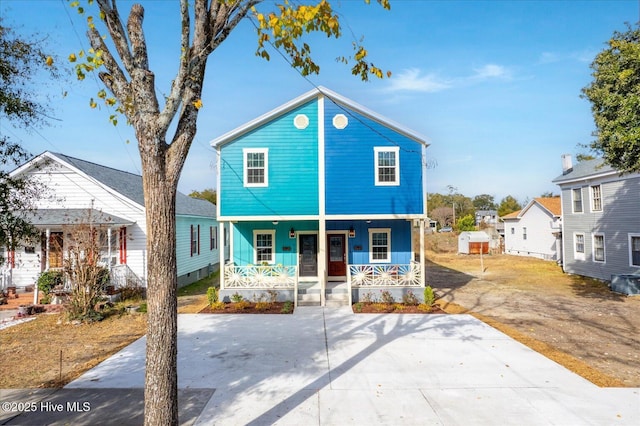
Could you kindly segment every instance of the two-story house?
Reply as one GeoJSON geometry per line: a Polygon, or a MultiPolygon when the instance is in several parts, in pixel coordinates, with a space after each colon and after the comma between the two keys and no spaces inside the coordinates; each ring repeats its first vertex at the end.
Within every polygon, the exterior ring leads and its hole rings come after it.
{"type": "MultiPolygon", "coordinates": [[[[103,245],[102,261],[111,271],[112,282],[115,286],[132,284],[146,286],[146,272],[147,264],[145,203],[141,176],[58,153],[44,152],[16,169],[10,175],[38,180],[44,190],[35,204],[38,210],[27,216],[28,220],[42,232],[41,240],[20,245],[15,252],[4,254],[10,260],[4,273],[10,273],[12,286],[23,287],[35,284],[41,272],[53,269],[62,269],[69,244],[70,228],[75,224],[89,220],[102,235],[103,245]]],[[[216,269],[220,259],[228,255],[228,246],[225,254],[224,239],[226,232],[215,219],[216,209],[214,204],[178,193],[176,204],[176,250],[179,285],[185,285],[204,277],[216,269]]]]}
{"type": "MultiPolygon", "coordinates": [[[[398,298],[409,289],[424,286],[424,238],[425,200],[424,172],[426,141],[421,136],[325,88],[317,88],[210,142],[218,154],[218,221],[229,223],[231,239],[230,261],[221,280],[221,296],[237,293],[250,297],[259,289],[277,288],[282,298],[298,300],[300,294],[318,290],[317,303],[325,304],[325,298],[341,286],[346,286],[349,297],[360,298],[364,292],[386,289],[398,298]],[[414,226],[422,231],[412,239],[414,226]]],[[[421,290],[414,293],[421,297],[421,290]]]]}
{"type": "Polygon", "coordinates": [[[613,275],[640,274],[640,173],[632,173],[622,174],[598,159],[579,162],[573,166],[570,155],[563,155],[563,173],[552,181],[561,187],[562,206],[563,266],[565,272],[611,281],[613,275]]]}
{"type": "Polygon", "coordinates": [[[509,214],[502,217],[504,224],[504,250],[506,254],[534,257],[542,259],[559,261],[562,257],[561,232],[561,222],[562,213],[560,197],[539,197],[533,199],[521,210],[509,214]]]}

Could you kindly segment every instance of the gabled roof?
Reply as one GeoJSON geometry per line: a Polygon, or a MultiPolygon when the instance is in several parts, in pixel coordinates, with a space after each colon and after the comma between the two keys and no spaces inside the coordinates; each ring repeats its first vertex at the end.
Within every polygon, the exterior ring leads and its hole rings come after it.
{"type": "Polygon", "coordinates": [[[38,209],[24,214],[28,222],[35,226],[61,226],[79,223],[85,221],[90,216],[92,223],[101,225],[118,226],[127,226],[131,225],[135,222],[113,215],[107,214],[101,211],[94,209],[38,209]]]}
{"type": "Polygon", "coordinates": [[[560,197],[539,197],[532,200],[521,210],[506,215],[500,218],[506,220],[510,220],[519,219],[535,204],[539,205],[551,215],[554,217],[561,217],[562,211],[561,205],[561,201],[560,197]]]}
{"type": "MultiPolygon", "coordinates": [[[[77,171],[101,185],[116,192],[142,207],[144,207],[144,197],[142,177],[139,175],[119,170],[69,156],[63,154],[46,151],[30,161],[28,164],[33,164],[41,159],[46,158],[60,163],[77,171]]],[[[205,200],[197,199],[188,196],[178,192],[176,196],[176,215],[186,215],[210,217],[216,217],[216,209],[215,205],[205,200]]],[[[28,166],[24,165],[15,170],[12,174],[28,166]]]]}
{"type": "Polygon", "coordinates": [[[582,180],[595,177],[617,174],[618,172],[610,166],[605,164],[603,159],[594,159],[592,160],[587,160],[579,162],[567,173],[559,176],[552,180],[553,183],[559,184],[582,180]]]}
{"type": "Polygon", "coordinates": [[[348,109],[352,110],[425,146],[429,145],[426,138],[411,130],[370,110],[363,106],[328,89],[324,87],[320,86],[304,94],[231,131],[209,142],[214,147],[220,146],[232,141],[242,135],[249,132],[302,105],[316,98],[323,96],[329,100],[348,109]]]}

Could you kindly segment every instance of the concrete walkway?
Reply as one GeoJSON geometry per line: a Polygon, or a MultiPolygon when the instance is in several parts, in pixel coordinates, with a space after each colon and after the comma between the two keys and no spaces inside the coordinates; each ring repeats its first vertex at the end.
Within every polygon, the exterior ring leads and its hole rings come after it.
{"type": "MultiPolygon", "coordinates": [[[[469,315],[355,315],[347,308],[299,307],[293,315],[179,315],[179,354],[180,422],[192,425],[598,425],[640,425],[640,389],[618,388],[600,388],[469,315]]],[[[11,418],[0,410],[0,424],[142,424],[145,342],[142,338],[88,372],[62,390],[29,398],[46,404],[33,412],[11,418]],[[43,412],[49,401],[66,407],[62,412],[43,412]],[[87,401],[91,409],[80,412],[72,409],[87,401]]],[[[20,399],[19,391],[0,395],[2,401],[20,399]]]]}

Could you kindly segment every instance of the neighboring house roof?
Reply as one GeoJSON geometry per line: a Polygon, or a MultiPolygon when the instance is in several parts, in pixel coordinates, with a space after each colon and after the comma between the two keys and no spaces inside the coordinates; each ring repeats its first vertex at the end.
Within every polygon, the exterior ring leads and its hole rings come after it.
{"type": "Polygon", "coordinates": [[[554,217],[561,218],[562,210],[561,205],[561,201],[560,197],[539,197],[532,200],[521,210],[506,215],[500,218],[506,220],[514,220],[522,218],[526,213],[534,204],[538,204],[545,210],[554,217]]]}
{"type": "Polygon", "coordinates": [[[322,95],[336,104],[359,113],[425,146],[429,145],[426,138],[411,130],[370,110],[363,106],[324,87],[320,86],[308,92],[241,126],[211,141],[210,144],[214,146],[224,145],[242,135],[249,132],[281,115],[310,101],[322,95]]]}
{"type": "Polygon", "coordinates": [[[519,215],[522,210],[519,210],[508,214],[501,217],[501,219],[506,220],[513,219],[517,219],[519,215]]]}
{"type": "Polygon", "coordinates": [[[60,226],[80,223],[86,221],[90,218],[91,222],[95,224],[118,226],[127,226],[131,225],[135,222],[113,215],[107,214],[101,211],[94,209],[39,209],[25,214],[29,222],[35,226],[60,226]]]}
{"type": "MultiPolygon", "coordinates": [[[[144,207],[144,197],[142,177],[139,175],[119,170],[62,154],[47,151],[35,158],[46,157],[61,162],[78,170],[89,177],[110,188],[143,207],[144,207]]],[[[178,192],[176,196],[176,215],[186,215],[210,217],[216,217],[216,206],[208,201],[193,198],[178,192]]]]}
{"type": "Polygon", "coordinates": [[[609,175],[618,173],[615,169],[610,166],[605,164],[603,159],[595,159],[591,160],[587,160],[576,163],[572,169],[552,180],[553,183],[559,184],[582,180],[587,178],[591,178],[609,175]]]}

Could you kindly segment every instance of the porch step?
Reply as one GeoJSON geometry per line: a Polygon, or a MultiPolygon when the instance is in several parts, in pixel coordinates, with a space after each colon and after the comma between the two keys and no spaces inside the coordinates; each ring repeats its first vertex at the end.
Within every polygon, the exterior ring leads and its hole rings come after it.
{"type": "MultiPolygon", "coordinates": [[[[328,307],[337,307],[348,306],[349,301],[347,283],[329,282],[325,291],[325,305],[328,307]]],[[[320,306],[321,302],[320,294],[321,290],[319,284],[307,286],[301,286],[298,290],[298,306],[320,306]]]]}
{"type": "Polygon", "coordinates": [[[320,306],[320,292],[312,292],[304,293],[299,293],[297,302],[298,306],[320,306]]]}

